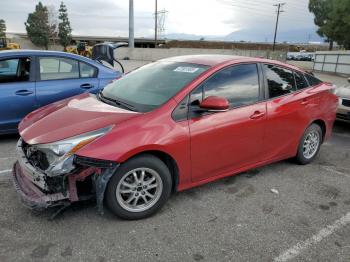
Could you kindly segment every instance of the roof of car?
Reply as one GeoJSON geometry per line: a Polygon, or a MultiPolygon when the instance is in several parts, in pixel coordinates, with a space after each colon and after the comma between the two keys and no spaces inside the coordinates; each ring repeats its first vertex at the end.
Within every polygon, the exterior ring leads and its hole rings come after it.
{"type": "Polygon", "coordinates": [[[61,51],[57,51],[39,50],[31,50],[23,49],[20,49],[16,50],[9,50],[1,51],[0,53],[0,57],[4,56],[21,55],[46,55],[52,55],[63,56],[77,59],[89,62],[93,61],[92,60],[88,58],[75,54],[70,53],[61,51]]]}
{"type": "Polygon", "coordinates": [[[225,55],[208,54],[204,55],[191,55],[179,56],[167,58],[160,60],[161,61],[181,62],[205,65],[212,67],[223,63],[230,62],[234,63],[249,62],[254,62],[271,63],[288,67],[299,71],[303,71],[303,70],[292,65],[286,64],[282,62],[276,60],[272,60],[259,57],[247,57],[243,56],[225,55]]]}

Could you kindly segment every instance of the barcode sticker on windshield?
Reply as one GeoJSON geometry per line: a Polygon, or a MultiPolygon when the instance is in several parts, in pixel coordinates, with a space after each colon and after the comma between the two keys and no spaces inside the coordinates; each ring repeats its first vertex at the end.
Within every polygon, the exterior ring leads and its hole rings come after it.
{"type": "Polygon", "coordinates": [[[185,67],[179,66],[181,67],[177,67],[177,68],[173,70],[176,72],[192,73],[194,73],[199,70],[199,68],[191,67],[185,67]]]}

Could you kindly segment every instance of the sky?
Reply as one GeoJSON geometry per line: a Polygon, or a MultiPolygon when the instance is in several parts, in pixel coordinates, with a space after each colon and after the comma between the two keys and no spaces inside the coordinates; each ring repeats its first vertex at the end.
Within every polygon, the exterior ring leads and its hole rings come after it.
{"type": "MultiPolygon", "coordinates": [[[[158,0],[158,10],[166,10],[165,23],[165,35],[179,36],[181,34],[203,36],[207,38],[220,39],[234,32],[233,36],[239,40],[250,40],[242,38],[256,38],[260,41],[272,41],[276,18],[276,0],[158,0]]],[[[65,0],[74,35],[113,36],[128,36],[128,14],[129,0],[65,0]]],[[[284,33],[292,32],[297,39],[312,41],[315,36],[315,27],[313,21],[313,15],[309,13],[307,8],[308,0],[282,0],[285,4],[280,17],[279,32],[284,33]]],[[[6,20],[8,32],[25,32],[24,23],[27,19],[28,13],[33,11],[37,2],[33,0],[0,0],[0,17],[6,20]]],[[[135,32],[135,37],[154,37],[154,20],[155,0],[134,0],[135,32]]],[[[43,0],[43,5],[54,6],[58,9],[60,1],[50,0],[43,0]]]]}

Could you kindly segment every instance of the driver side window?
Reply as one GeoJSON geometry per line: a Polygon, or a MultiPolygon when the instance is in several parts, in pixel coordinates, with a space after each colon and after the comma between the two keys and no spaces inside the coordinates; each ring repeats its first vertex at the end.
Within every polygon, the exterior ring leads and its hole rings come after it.
{"type": "Polygon", "coordinates": [[[29,81],[30,79],[30,66],[31,62],[30,58],[25,57],[27,58],[15,58],[3,60],[0,60],[0,83],[21,82],[29,81]]]}
{"type": "Polygon", "coordinates": [[[255,64],[240,64],[221,70],[213,75],[191,94],[191,105],[199,105],[203,97],[206,98],[210,96],[216,96],[226,98],[229,102],[231,108],[239,107],[253,104],[259,101],[259,81],[257,65],[255,64]]]}

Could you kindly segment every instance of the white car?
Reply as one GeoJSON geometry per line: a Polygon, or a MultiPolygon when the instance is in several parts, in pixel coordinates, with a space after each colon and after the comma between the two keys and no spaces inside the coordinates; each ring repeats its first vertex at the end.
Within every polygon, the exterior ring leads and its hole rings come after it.
{"type": "MultiPolygon", "coordinates": [[[[350,85],[347,86],[336,88],[335,94],[339,97],[339,104],[337,112],[337,119],[340,120],[350,122],[350,85]]],[[[348,78],[348,82],[350,83],[350,78],[348,78]]]]}

